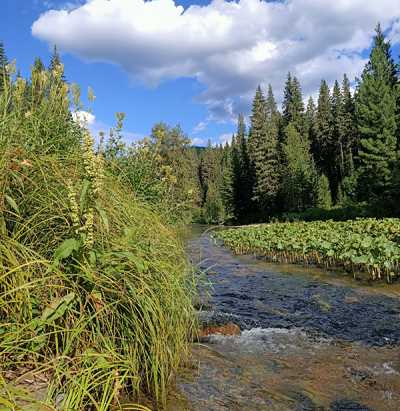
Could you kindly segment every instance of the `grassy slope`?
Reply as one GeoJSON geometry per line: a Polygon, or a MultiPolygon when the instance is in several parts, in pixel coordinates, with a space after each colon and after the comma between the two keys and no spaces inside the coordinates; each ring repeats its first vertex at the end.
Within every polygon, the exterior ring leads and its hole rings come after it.
{"type": "Polygon", "coordinates": [[[0,96],[0,383],[0,406],[28,409],[33,399],[31,395],[41,381],[47,388],[39,395],[48,408],[107,410],[113,404],[117,405],[122,395],[137,396],[142,392],[150,394],[159,405],[165,401],[167,387],[188,350],[189,335],[193,329],[192,294],[191,277],[182,246],[174,229],[164,223],[162,218],[137,199],[132,189],[123,185],[108,172],[101,155],[94,154],[91,138],[71,122],[66,85],[56,80],[55,85],[50,82],[50,76],[39,73],[33,76],[33,83],[39,85],[32,92],[20,79],[0,96]]]}

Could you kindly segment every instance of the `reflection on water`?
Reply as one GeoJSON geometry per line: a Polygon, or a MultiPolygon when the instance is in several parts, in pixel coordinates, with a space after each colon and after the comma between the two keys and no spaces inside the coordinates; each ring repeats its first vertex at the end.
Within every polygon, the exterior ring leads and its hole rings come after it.
{"type": "Polygon", "coordinates": [[[210,286],[202,285],[202,298],[207,300],[209,321],[223,322],[234,321],[244,330],[240,336],[211,336],[206,344],[193,344],[193,369],[185,369],[178,379],[175,393],[170,397],[168,411],[271,410],[328,410],[332,411],[347,410],[400,410],[400,301],[397,295],[398,287],[387,288],[383,286],[375,288],[361,286],[337,273],[331,275],[314,269],[265,263],[250,257],[236,257],[222,247],[217,246],[208,234],[202,234],[200,227],[189,241],[188,255],[204,274],[210,286]]]}

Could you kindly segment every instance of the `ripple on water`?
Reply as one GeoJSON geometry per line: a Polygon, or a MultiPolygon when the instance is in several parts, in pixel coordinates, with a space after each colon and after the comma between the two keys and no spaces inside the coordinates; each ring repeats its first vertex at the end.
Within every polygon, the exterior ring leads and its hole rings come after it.
{"type": "Polygon", "coordinates": [[[209,293],[207,304],[213,311],[201,314],[205,324],[233,322],[240,326],[242,333],[238,336],[211,335],[207,344],[194,344],[193,349],[193,362],[195,370],[179,377],[176,390],[187,400],[183,406],[174,398],[167,411],[243,411],[373,411],[400,411],[400,299],[360,287],[350,281],[332,282],[315,270],[289,266],[279,266],[262,262],[249,257],[235,257],[226,249],[216,246],[208,235],[193,238],[189,246],[189,254],[211,286],[205,285],[203,297],[209,293]]]}

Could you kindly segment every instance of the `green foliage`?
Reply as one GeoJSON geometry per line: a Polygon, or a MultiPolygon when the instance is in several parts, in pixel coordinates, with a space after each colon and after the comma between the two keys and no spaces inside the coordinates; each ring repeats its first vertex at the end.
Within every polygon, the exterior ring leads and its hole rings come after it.
{"type": "Polygon", "coordinates": [[[238,122],[238,128],[236,137],[232,141],[231,165],[232,175],[232,207],[234,217],[236,221],[248,221],[248,217],[253,207],[252,197],[253,193],[254,179],[253,170],[250,164],[248,141],[246,133],[246,128],[243,115],[239,115],[238,122]]]}
{"type": "Polygon", "coordinates": [[[331,208],[332,204],[332,198],[328,178],[324,175],[323,175],[319,178],[318,185],[318,190],[316,206],[320,208],[329,210],[331,208]]]}
{"type": "Polygon", "coordinates": [[[124,184],[130,186],[136,197],[144,201],[158,213],[163,215],[166,220],[171,223],[180,223],[190,221],[195,208],[199,206],[199,185],[196,171],[198,162],[196,152],[189,147],[189,140],[183,133],[180,127],[170,127],[162,123],[154,126],[151,137],[128,146],[123,142],[122,131],[123,113],[117,113],[117,126],[111,130],[110,137],[105,145],[105,158],[110,162],[113,175],[124,184]]]}
{"type": "Polygon", "coordinates": [[[222,198],[218,189],[211,183],[208,188],[205,203],[203,207],[203,218],[204,222],[208,224],[217,223],[224,223],[226,220],[225,210],[222,198]]]}
{"type": "Polygon", "coordinates": [[[396,133],[397,129],[396,116],[397,91],[394,86],[395,80],[395,67],[390,55],[390,44],[385,41],[379,25],[378,25],[374,45],[372,49],[369,62],[365,68],[357,88],[356,103],[356,114],[358,129],[360,136],[359,161],[360,161],[358,182],[359,182],[358,192],[361,199],[376,199],[383,195],[390,186],[395,161],[397,157],[396,149],[397,145],[396,133]]]}
{"type": "Polygon", "coordinates": [[[303,133],[305,125],[304,124],[304,106],[302,93],[300,83],[296,77],[292,77],[289,71],[285,86],[284,93],[284,98],[282,110],[283,114],[284,126],[287,127],[291,123],[293,124],[298,132],[303,133]]]}
{"type": "Polygon", "coordinates": [[[221,224],[233,218],[233,203],[234,189],[232,163],[231,155],[233,154],[229,145],[217,147],[212,147],[210,141],[208,147],[199,154],[199,180],[201,196],[201,216],[200,221],[210,224],[214,223],[221,224]]]}
{"type": "Polygon", "coordinates": [[[322,80],[319,93],[317,110],[315,118],[315,139],[313,142],[313,154],[318,168],[323,174],[327,175],[330,180],[331,181],[335,159],[332,158],[333,154],[332,145],[333,140],[332,131],[333,120],[332,113],[332,102],[329,87],[326,81],[322,80]]]}
{"type": "Polygon", "coordinates": [[[106,155],[101,147],[95,151],[93,138],[71,118],[69,94],[72,89],[62,79],[62,69],[56,65],[51,74],[38,64],[33,67],[30,82],[11,77],[0,97],[0,240],[0,375],[1,397],[16,410],[22,404],[41,401],[47,407],[78,410],[92,409],[105,410],[118,407],[122,395],[138,396],[143,392],[151,395],[160,407],[165,401],[167,388],[177,368],[188,352],[188,343],[194,326],[192,307],[192,282],[183,247],[174,228],[166,223],[166,207],[160,204],[162,195],[176,196],[178,188],[167,184],[166,162],[167,155],[157,143],[141,144],[137,150],[124,147],[121,152],[106,155]],[[31,392],[25,393],[20,383],[27,377],[47,381],[47,389],[39,399],[31,392]],[[153,205],[143,200],[155,193],[153,205]],[[116,170],[123,171],[117,178],[116,170]]]}
{"type": "Polygon", "coordinates": [[[260,215],[266,216],[273,211],[276,205],[276,201],[279,190],[279,179],[278,132],[277,114],[276,105],[271,88],[269,88],[268,105],[266,101],[260,87],[259,87],[254,98],[251,119],[251,129],[249,137],[249,152],[252,166],[254,170],[255,181],[253,191],[253,199],[256,203],[260,211],[260,215]]]}
{"type": "Polygon", "coordinates": [[[301,222],[295,223],[281,223],[255,226],[218,232],[217,236],[223,240],[225,244],[239,254],[251,253],[277,261],[296,263],[316,264],[328,268],[339,267],[355,274],[361,271],[367,271],[373,280],[385,278],[389,283],[395,277],[400,275],[400,245],[398,241],[400,234],[400,219],[386,219],[382,220],[370,219],[360,219],[355,221],[337,222],[328,221],[324,222],[319,221],[308,223],[301,222]]]}
{"type": "Polygon", "coordinates": [[[285,143],[283,147],[283,151],[285,158],[285,166],[282,178],[282,190],[285,203],[285,208],[289,211],[300,211],[312,206],[315,204],[318,187],[318,178],[310,152],[310,145],[307,139],[300,135],[292,123],[286,129],[286,136],[285,143]]]}

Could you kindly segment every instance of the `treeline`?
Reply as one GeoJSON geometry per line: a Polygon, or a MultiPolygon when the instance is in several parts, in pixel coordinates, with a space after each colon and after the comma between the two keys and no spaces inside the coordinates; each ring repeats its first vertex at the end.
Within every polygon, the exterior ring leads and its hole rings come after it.
{"type": "Polygon", "coordinates": [[[382,215],[400,215],[400,166],[399,153],[400,135],[399,116],[400,112],[399,71],[391,55],[391,47],[378,24],[369,60],[365,67],[353,93],[347,76],[331,85],[322,79],[317,102],[311,96],[305,108],[300,82],[294,75],[288,74],[283,95],[282,111],[278,110],[272,87],[265,92],[258,86],[254,97],[248,131],[243,116],[239,115],[237,132],[234,136],[230,145],[214,148],[210,146],[200,154],[199,179],[203,220],[207,222],[222,222],[231,221],[243,223],[255,221],[263,221],[287,213],[295,213],[317,208],[323,210],[344,207],[357,209],[362,204],[369,214],[382,215]]]}

